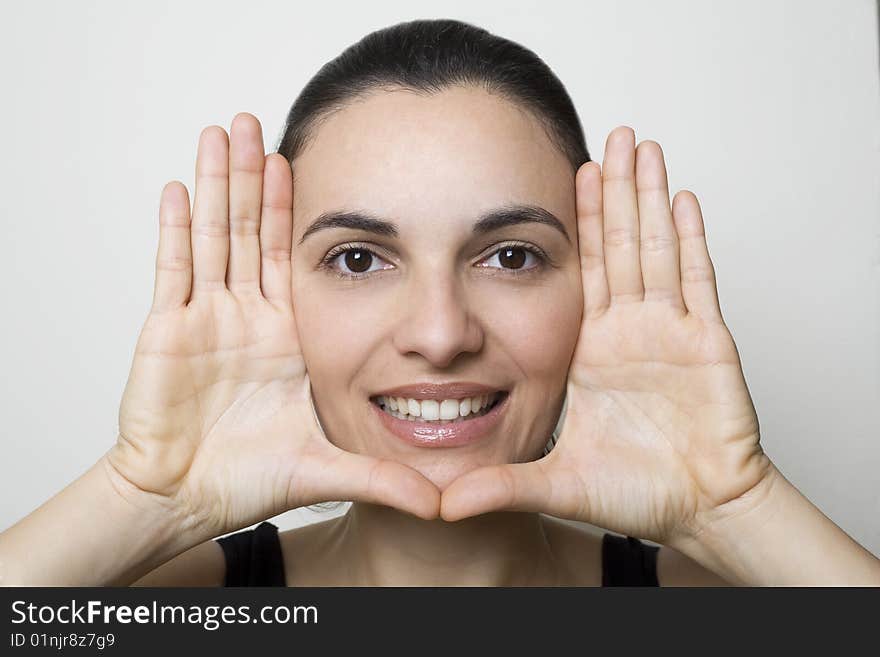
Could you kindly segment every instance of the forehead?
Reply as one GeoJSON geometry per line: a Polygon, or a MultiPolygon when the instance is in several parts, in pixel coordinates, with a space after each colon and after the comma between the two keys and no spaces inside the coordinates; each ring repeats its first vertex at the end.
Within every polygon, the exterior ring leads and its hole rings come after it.
{"type": "Polygon", "coordinates": [[[294,211],[300,218],[331,209],[362,209],[403,220],[429,212],[436,216],[469,215],[510,202],[537,203],[563,219],[573,212],[574,171],[566,158],[552,143],[536,119],[511,102],[475,87],[454,87],[432,95],[421,95],[405,90],[378,91],[350,103],[321,122],[308,146],[294,162],[294,211]]]}

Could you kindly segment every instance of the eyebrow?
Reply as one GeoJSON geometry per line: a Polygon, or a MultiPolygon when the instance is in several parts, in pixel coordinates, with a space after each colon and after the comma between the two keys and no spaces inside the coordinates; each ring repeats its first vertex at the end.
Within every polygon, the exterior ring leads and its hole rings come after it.
{"type": "MultiPolygon", "coordinates": [[[[472,228],[473,235],[480,235],[509,226],[525,223],[536,223],[548,225],[560,232],[571,245],[571,240],[562,222],[549,211],[538,206],[514,204],[494,209],[481,215],[472,228]]],[[[314,233],[331,228],[346,228],[370,232],[378,235],[395,238],[399,237],[399,231],[395,223],[366,212],[336,211],[321,214],[306,230],[300,239],[299,244],[314,233]]]]}

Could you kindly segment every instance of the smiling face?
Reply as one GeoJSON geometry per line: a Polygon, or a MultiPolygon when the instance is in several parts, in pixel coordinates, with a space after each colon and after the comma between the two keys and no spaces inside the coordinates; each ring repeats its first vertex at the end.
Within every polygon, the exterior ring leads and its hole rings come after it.
{"type": "Polygon", "coordinates": [[[574,170],[534,118],[510,102],[475,87],[454,87],[429,97],[406,91],[379,91],[351,103],[319,124],[314,139],[294,162],[293,296],[296,322],[318,417],[328,439],[344,450],[398,461],[419,470],[442,490],[455,478],[479,466],[538,459],[562,409],[569,364],[575,347],[583,306],[575,217],[574,170]],[[491,407],[494,391],[505,391],[497,408],[455,421],[423,422],[435,410],[443,414],[468,410],[465,399],[485,393],[491,407]],[[384,400],[387,412],[397,405],[397,391],[415,399],[435,398],[436,403],[418,404],[419,422],[397,419],[374,403],[384,400]],[[423,383],[479,385],[439,389],[391,390],[423,383]]]}

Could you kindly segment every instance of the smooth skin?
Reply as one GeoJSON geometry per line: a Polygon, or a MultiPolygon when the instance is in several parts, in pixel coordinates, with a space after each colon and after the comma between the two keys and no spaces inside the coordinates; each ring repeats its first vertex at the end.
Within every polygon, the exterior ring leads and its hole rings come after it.
{"type": "Polygon", "coordinates": [[[607,140],[603,173],[596,162],[584,163],[576,177],[579,243],[584,292],[584,315],[567,385],[568,409],[556,448],[544,458],[532,463],[494,466],[469,472],[444,491],[442,514],[447,521],[496,509],[541,511],[605,527],[612,531],[667,544],[677,532],[692,532],[700,522],[731,501],[751,494],[774,470],[761,448],[757,415],[747,390],[735,344],[720,314],[712,262],[709,257],[699,205],[692,192],[678,192],[670,208],[664,157],[658,143],[644,140],[636,149],[634,131],[624,126],[613,131],[607,140]]]}
{"type": "Polygon", "coordinates": [[[583,321],[567,384],[568,408],[556,448],[539,461],[483,467],[463,475],[443,491],[441,517],[450,521],[494,511],[535,511],[583,522],[664,544],[658,563],[672,562],[687,582],[699,579],[696,563],[732,584],[759,586],[778,585],[880,586],[880,561],[831,521],[785,478],[761,448],[758,418],[745,382],[737,349],[720,312],[714,268],[708,252],[702,215],[696,196],[688,191],[677,192],[670,207],[665,163],[659,143],[643,140],[636,149],[633,129],[622,125],[608,136],[603,164],[585,162],[576,175],[577,216],[584,295],[583,321]]]}
{"type": "Polygon", "coordinates": [[[298,340],[291,297],[292,170],[280,154],[264,155],[260,125],[251,115],[239,115],[232,125],[230,138],[216,125],[201,134],[196,171],[196,193],[191,220],[186,187],[174,181],[164,188],[160,206],[160,234],[154,304],[139,340],[132,369],[120,408],[120,438],[107,458],[120,475],[140,489],[175,499],[215,535],[246,526],[287,510],[322,501],[352,499],[393,506],[422,517],[435,517],[440,494],[428,480],[406,466],[340,450],[324,438],[311,407],[309,381],[298,340]]]}
{"type": "Polygon", "coordinates": [[[661,549],[660,578],[683,583],[880,583],[880,562],[826,518],[786,481],[761,449],[758,425],[734,344],[722,320],[699,207],[692,193],[679,191],[670,207],[660,146],[648,140],[636,149],[633,130],[620,126],[609,135],[603,167],[588,162],[577,173],[575,186],[585,311],[568,382],[569,406],[558,446],[542,460],[472,469],[441,490],[416,470],[400,463],[347,452],[328,442],[314,419],[290,296],[293,187],[288,161],[277,153],[264,156],[259,123],[249,114],[238,114],[229,133],[214,125],[201,134],[196,172],[196,195],[191,217],[186,187],[173,181],[162,191],[155,299],[141,336],[121,407],[119,441],[89,472],[0,536],[0,582],[37,584],[222,583],[222,556],[212,538],[291,509],[326,500],[349,499],[431,520],[462,521],[496,510],[539,512],[669,544],[661,549]],[[106,521],[87,534],[81,530],[96,497],[103,499],[106,521]],[[786,541],[794,535],[813,547],[793,555],[786,541]],[[45,538],[64,533],[66,550],[54,550],[45,538]]]}
{"type": "MultiPolygon", "coordinates": [[[[171,581],[178,575],[185,577],[193,572],[193,563],[201,560],[210,565],[210,577],[222,577],[222,556],[216,546],[203,546],[187,555],[176,565],[168,565],[139,583],[145,585],[154,585],[162,581],[171,581]]],[[[332,564],[324,564],[328,561],[350,564],[357,560],[357,555],[347,555],[341,554],[336,558],[319,558],[331,553],[328,548],[322,548],[313,562],[307,562],[310,552],[308,545],[302,545],[299,537],[288,540],[282,535],[284,545],[291,544],[298,573],[311,573],[321,581],[319,572],[332,574],[334,570],[332,564]]],[[[571,544],[572,561],[595,565],[585,557],[592,549],[594,553],[599,546],[594,538],[574,535],[571,531],[560,524],[549,522],[545,520],[545,524],[556,548],[564,551],[571,544]]],[[[683,566],[686,562],[666,549],[661,557],[660,562],[665,582],[675,581],[679,571],[684,569],[678,567],[680,562],[683,566]]],[[[339,540],[330,540],[326,537],[338,535],[342,522],[335,526],[331,523],[323,523],[307,532],[316,543],[338,545],[339,540]],[[318,531],[324,531],[326,535],[322,537],[318,531]]],[[[692,562],[688,570],[691,580],[706,579],[715,584],[724,583],[717,579],[713,579],[692,562]]],[[[236,132],[236,126],[246,119],[245,115],[239,115],[233,123],[233,142],[236,132]]],[[[259,132],[257,123],[254,130],[255,139],[259,132]]]]}
{"type": "Polygon", "coordinates": [[[159,213],[160,231],[153,304],[142,330],[120,408],[118,441],[89,471],[31,514],[0,534],[0,584],[90,585],[129,584],[178,555],[210,539],[291,509],[319,502],[346,499],[393,507],[420,517],[437,518],[441,494],[430,480],[403,464],[340,450],[323,436],[311,406],[309,378],[300,352],[291,300],[292,170],[281,154],[265,155],[260,124],[251,114],[239,114],[228,135],[219,125],[206,128],[200,136],[196,168],[196,190],[192,213],[185,185],[175,181],[164,186],[159,213]],[[102,499],[102,523],[92,517],[95,499],[102,499]],[[65,551],[51,537],[64,535],[65,551]]]}

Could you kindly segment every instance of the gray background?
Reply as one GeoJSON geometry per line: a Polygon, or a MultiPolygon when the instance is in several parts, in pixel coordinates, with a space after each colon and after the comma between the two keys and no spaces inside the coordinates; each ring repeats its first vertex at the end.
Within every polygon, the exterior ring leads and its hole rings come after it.
{"type": "MultiPolygon", "coordinates": [[[[2,232],[0,290],[5,308],[0,329],[2,427],[0,529],[13,524],[85,471],[115,440],[118,408],[139,330],[150,307],[158,232],[158,198],[165,182],[179,178],[193,191],[196,145],[201,128],[216,123],[227,129],[235,113],[248,110],[262,121],[267,149],[274,149],[290,104],[309,77],[325,62],[371,30],[412,18],[453,17],[474,23],[530,47],[552,67],[570,90],[582,119],[592,156],[601,161],[606,135],[617,124],[631,125],[640,139],[659,140],[667,157],[672,191],[691,189],[702,203],[724,316],[738,346],[761,425],[763,447],[783,473],[828,516],[873,553],[880,554],[880,205],[877,174],[880,142],[876,5],[869,0],[827,1],[652,2],[376,2],[359,4],[272,2],[153,2],[4,2],[0,15],[2,232]]],[[[328,517],[303,508],[273,519],[282,529],[328,517]]]]}

